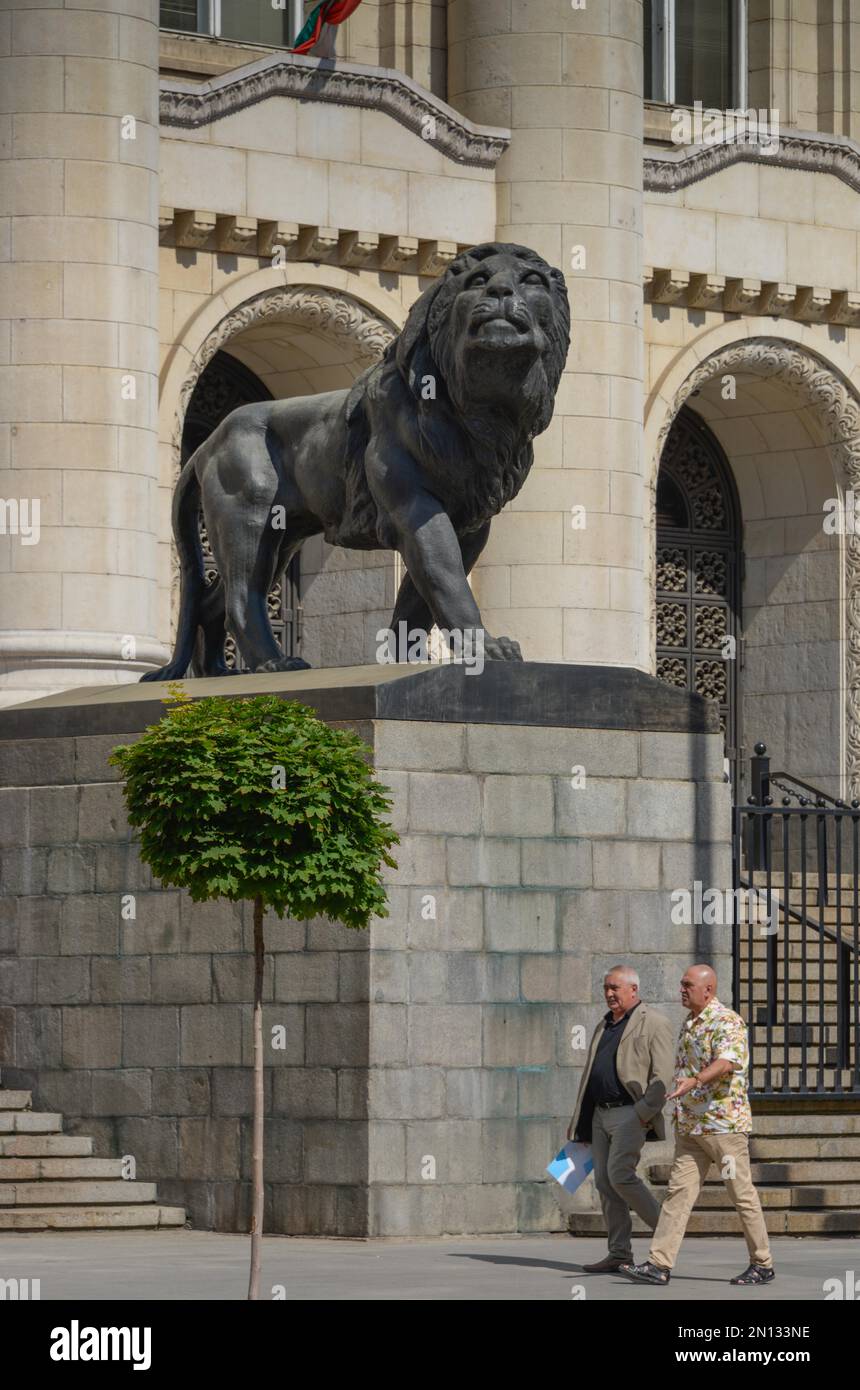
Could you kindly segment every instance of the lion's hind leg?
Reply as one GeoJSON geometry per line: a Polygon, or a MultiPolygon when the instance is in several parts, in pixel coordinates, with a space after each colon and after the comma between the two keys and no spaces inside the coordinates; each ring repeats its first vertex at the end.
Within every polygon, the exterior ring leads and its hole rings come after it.
{"type": "Polygon", "coordinates": [[[234,674],[226,662],[224,652],[226,633],[226,612],[224,584],[218,575],[207,588],[201,602],[198,633],[192,664],[192,674],[197,677],[215,677],[234,674]]]}

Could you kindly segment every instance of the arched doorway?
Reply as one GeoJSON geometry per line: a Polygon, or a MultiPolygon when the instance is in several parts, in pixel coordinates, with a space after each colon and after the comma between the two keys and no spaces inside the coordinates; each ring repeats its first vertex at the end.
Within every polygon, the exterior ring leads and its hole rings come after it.
{"type": "MultiPolygon", "coordinates": [[[[274,399],[272,394],[256,374],[225,351],[219,349],[200,375],[190,399],[184,420],[181,444],[181,460],[183,464],[226,416],[241,405],[274,399]]],[[[300,556],[296,554],[279,582],[273,588],[268,597],[269,614],[274,634],[286,656],[299,656],[301,639],[300,556]]],[[[225,645],[225,659],[230,668],[241,672],[244,666],[233,637],[228,635],[225,645]]],[[[208,582],[212,582],[217,573],[201,515],[200,527],[208,582]]]]}
{"type": "Polygon", "coordinates": [[[694,412],[684,406],[673,423],[662,454],[657,484],[656,559],[656,672],[659,679],[717,701],[732,781],[737,788],[741,739],[738,688],[741,631],[741,525],[737,493],[729,465],[714,435],[694,412]]]}
{"type": "MultiPolygon", "coordinates": [[[[185,422],[199,379],[220,351],[249,372],[263,389],[256,399],[283,399],[350,387],[359,375],[382,355],[406,317],[406,310],[391,293],[365,283],[347,271],[301,264],[293,269],[255,271],[232,290],[233,307],[225,314],[220,296],[187,323],[162,371],[160,409],[164,491],[172,493],[179,471],[185,422]]],[[[401,576],[398,556],[390,552],[362,552],[330,547],[319,535],[308,540],[301,550],[300,656],[314,667],[354,665],[372,663],[378,643],[374,634],[389,622],[401,576]]],[[[167,632],[175,631],[179,597],[178,567],[171,534],[166,526],[161,538],[171,562],[170,582],[162,596],[167,632]]]]}

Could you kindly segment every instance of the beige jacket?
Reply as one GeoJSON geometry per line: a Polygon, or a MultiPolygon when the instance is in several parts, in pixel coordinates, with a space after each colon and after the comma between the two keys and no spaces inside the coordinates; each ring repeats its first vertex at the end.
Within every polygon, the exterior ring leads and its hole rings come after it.
{"type": "MultiPolygon", "coordinates": [[[[675,1044],[671,1024],[663,1014],[641,1002],[628,1021],[617,1048],[616,1063],[619,1080],[631,1096],[635,1109],[641,1120],[651,1122],[647,1138],[665,1139],[666,1133],[662,1111],[667,1093],[671,1088],[674,1077],[675,1044]]],[[[590,1142],[593,1107],[586,1099],[587,1086],[598,1044],[605,1028],[605,1019],[601,1019],[592,1038],[575,1108],[568,1134],[586,1142],[590,1142]]]]}

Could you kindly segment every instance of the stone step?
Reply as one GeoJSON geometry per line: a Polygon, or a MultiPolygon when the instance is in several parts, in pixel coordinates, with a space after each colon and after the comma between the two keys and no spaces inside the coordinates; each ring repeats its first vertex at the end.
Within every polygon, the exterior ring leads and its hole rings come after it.
{"type": "MultiPolygon", "coordinates": [[[[751,1167],[755,1185],[780,1183],[793,1184],[809,1183],[818,1185],[831,1182],[860,1182],[860,1159],[820,1159],[810,1162],[752,1162],[751,1167]]],[[[649,1178],[656,1183],[665,1183],[668,1179],[671,1164],[655,1164],[648,1169],[649,1178]]],[[[721,1183],[718,1169],[712,1166],[705,1183],[721,1183]]]]}
{"type": "MultiPolygon", "coordinates": [[[[791,871],[789,879],[790,888],[802,888],[803,874],[799,871],[791,871]]],[[[820,880],[818,872],[806,871],[806,883],[808,888],[818,888],[820,880]]],[[[852,890],[854,880],[851,874],[842,873],[841,877],[843,892],[847,889],[852,890]]],[[[835,872],[830,872],[825,876],[828,889],[836,887],[837,879],[835,872]]],[[[756,877],[757,882],[759,878],[758,871],[756,877]]]]}
{"type": "MultiPolygon", "coordinates": [[[[818,935],[809,937],[805,943],[797,940],[789,941],[789,962],[802,962],[805,955],[808,963],[819,964],[819,956],[823,953],[825,964],[832,964],[836,959],[839,949],[838,944],[825,937],[822,952],[818,935]]],[[[753,943],[753,958],[757,960],[766,960],[768,956],[768,943],[766,939],[756,937],[753,943]]],[[[749,956],[749,939],[744,935],[739,944],[740,957],[745,966],[749,956]]],[[[785,962],[784,936],[777,934],[777,955],[780,962],[785,962]]]]}
{"type": "MultiPolygon", "coordinates": [[[[800,1023],[788,1023],[788,1038],[789,1046],[801,1046],[805,1036],[807,1048],[818,1047],[820,1036],[826,1049],[837,1044],[838,1030],[835,1025],[824,1025],[823,1032],[818,1022],[808,1021],[805,1027],[800,1023]]],[[[786,1026],[782,1023],[771,1025],[771,1035],[773,1046],[783,1047],[785,1039],[786,1026]]],[[[766,1024],[766,1019],[756,1019],[756,1032],[760,1036],[760,1031],[766,1024]]]]}
{"type": "MultiPolygon", "coordinates": [[[[803,1023],[803,1006],[801,1001],[789,1003],[787,1007],[781,998],[779,1004],[780,1017],[784,1022],[787,1014],[788,1023],[799,1026],[803,1023]]],[[[806,1019],[807,1025],[818,1027],[821,1020],[821,1011],[818,999],[812,1000],[806,999],[806,1019]]],[[[823,1017],[825,1025],[835,1025],[838,1021],[838,1011],[835,1003],[825,1003],[823,1011],[823,1017]]],[[[747,995],[742,995],[743,1003],[739,1011],[748,1023],[747,995]]],[[[763,1022],[763,1019],[757,1019],[756,1022],[763,1022]]]]}
{"type": "MultiPolygon", "coordinates": [[[[801,962],[790,962],[788,972],[789,983],[802,983],[805,978],[807,986],[816,985],[823,979],[826,985],[833,985],[835,998],[835,985],[837,978],[837,967],[835,963],[825,965],[823,976],[819,968],[819,964],[817,960],[807,962],[805,976],[801,962]]],[[[751,973],[754,982],[765,982],[770,978],[766,959],[754,960],[752,973],[745,966],[740,973],[743,982],[740,998],[745,998],[745,989],[751,973]]],[[[786,977],[784,962],[780,959],[774,972],[775,982],[781,989],[786,977]]]]}
{"type": "Polygon", "coordinates": [[[786,1114],[761,1112],[753,1106],[753,1139],[757,1136],[776,1136],[788,1138],[792,1135],[813,1136],[846,1136],[860,1135],[860,1113],[817,1113],[805,1109],[786,1114]]]}
{"type": "Polygon", "coordinates": [[[42,1135],[28,1135],[0,1136],[0,1156],[17,1157],[86,1157],[92,1154],[94,1144],[93,1137],[50,1133],[42,1135]]]}
{"type": "MultiPolygon", "coordinates": [[[[756,1064],[764,1067],[767,1063],[767,1045],[763,1027],[758,1032],[753,1044],[756,1064]]],[[[785,1047],[781,1041],[778,1045],[772,1042],[770,1055],[772,1066],[785,1067],[785,1047]]],[[[801,1066],[804,1060],[802,1047],[790,1045],[788,1049],[788,1067],[801,1066]]],[[[806,1070],[813,1069],[817,1071],[819,1059],[817,1047],[807,1043],[806,1054],[806,1070]]],[[[834,1068],[838,1058],[834,1055],[827,1055],[832,1051],[835,1055],[835,1049],[825,1048],[824,1066],[826,1070],[834,1068]]]]}
{"type": "MultiPolygon", "coordinates": [[[[849,1210],[860,1209],[860,1183],[845,1184],[830,1184],[826,1187],[816,1188],[807,1188],[800,1186],[758,1186],[756,1190],[763,1208],[826,1209],[843,1208],[849,1210]]],[[[731,1199],[723,1183],[704,1187],[697,1198],[696,1206],[712,1210],[734,1211],[731,1199]]],[[[652,1189],[660,1202],[664,1199],[668,1190],[665,1186],[655,1184],[652,1189]]]]}
{"type": "Polygon", "coordinates": [[[0,1182],[32,1182],[45,1179],[114,1179],[126,1181],[122,1177],[123,1159],[78,1157],[63,1158],[0,1157],[0,1182]]]}
{"type": "Polygon", "coordinates": [[[45,1206],[20,1206],[0,1208],[0,1231],[29,1231],[71,1229],[90,1229],[183,1227],[185,1223],[185,1210],[180,1207],[166,1206],[156,1203],[113,1205],[108,1204],[45,1206]]]}
{"type": "Polygon", "coordinates": [[[30,1182],[0,1182],[0,1207],[23,1206],[83,1204],[87,1205],[102,1204],[112,1205],[120,1203],[138,1204],[157,1201],[157,1187],[155,1183],[124,1181],[83,1180],[55,1181],[41,1179],[30,1182]]]}
{"type": "Polygon", "coordinates": [[[0,1111],[26,1111],[30,1109],[32,1100],[32,1092],[22,1090],[5,1090],[0,1087],[0,1111]]]}
{"type": "MultiPolygon", "coordinates": [[[[774,1057],[769,1080],[771,1090],[782,1090],[785,1086],[786,1092],[814,1089],[818,1095],[826,1096],[828,1092],[835,1093],[837,1082],[837,1071],[831,1067],[825,1068],[821,1074],[818,1069],[808,1068],[802,1074],[799,1068],[790,1068],[787,1075],[783,1076],[783,1069],[778,1059],[774,1057]],[[821,1092],[817,1091],[820,1080],[821,1092]]],[[[752,1068],[751,1080],[752,1090],[761,1091],[765,1085],[766,1077],[764,1064],[758,1064],[752,1068]]],[[[839,1080],[844,1092],[851,1092],[853,1074],[848,1068],[839,1072],[839,1080]]],[[[855,1085],[854,1093],[860,1100],[860,1092],[855,1085]]]]}
{"type": "MultiPolygon", "coordinates": [[[[767,1230],[771,1235],[793,1235],[860,1234],[860,1210],[816,1210],[765,1208],[764,1213],[767,1230]]],[[[741,1221],[735,1211],[707,1210],[694,1210],[689,1218],[685,1232],[691,1235],[742,1235],[741,1221]]],[[[572,1234],[600,1236],[605,1240],[605,1228],[602,1213],[574,1213],[569,1219],[569,1228],[572,1234]]],[[[634,1236],[649,1236],[650,1230],[635,1214],[632,1219],[634,1236]]]]}
{"type": "Polygon", "coordinates": [[[807,1135],[773,1135],[763,1136],[754,1134],[751,1141],[751,1155],[754,1160],[761,1161],[783,1157],[795,1160],[807,1158],[840,1159],[860,1158],[860,1135],[811,1136],[807,1135]]]}
{"type": "Polygon", "coordinates": [[[0,1135],[14,1133],[59,1133],[62,1128],[62,1116],[57,1113],[18,1110],[14,1111],[0,1111],[0,1135]]]}
{"type": "MultiPolygon", "coordinates": [[[[805,997],[808,1012],[817,1012],[819,1005],[817,988],[813,993],[808,980],[805,987],[800,979],[790,981],[787,991],[784,982],[781,977],[775,984],[773,992],[781,1009],[786,1001],[791,1005],[800,1005],[805,997]]],[[[768,988],[766,980],[758,979],[753,982],[753,1004],[764,1004],[768,998],[768,988]]],[[[744,1017],[749,1007],[749,982],[743,979],[740,986],[741,1013],[744,1017]]],[[[836,1003],[836,982],[825,982],[825,1006],[836,1003]]]]}

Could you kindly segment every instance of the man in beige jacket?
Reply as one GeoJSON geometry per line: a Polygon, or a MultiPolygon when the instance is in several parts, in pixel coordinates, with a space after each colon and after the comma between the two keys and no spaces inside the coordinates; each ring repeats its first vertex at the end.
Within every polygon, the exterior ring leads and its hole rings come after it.
{"type": "Polygon", "coordinates": [[[631,966],[617,965],[604,977],[604,994],[609,1009],[593,1034],[573,1117],[568,1128],[568,1138],[591,1143],[595,1178],[608,1234],[609,1252],[603,1260],[583,1267],[587,1273],[611,1273],[632,1261],[632,1209],[652,1231],[659,1217],[660,1205],[636,1171],[645,1140],[666,1138],[662,1109],[673,1076],[674,1042],[669,1019],[639,999],[639,976],[631,966]]]}

